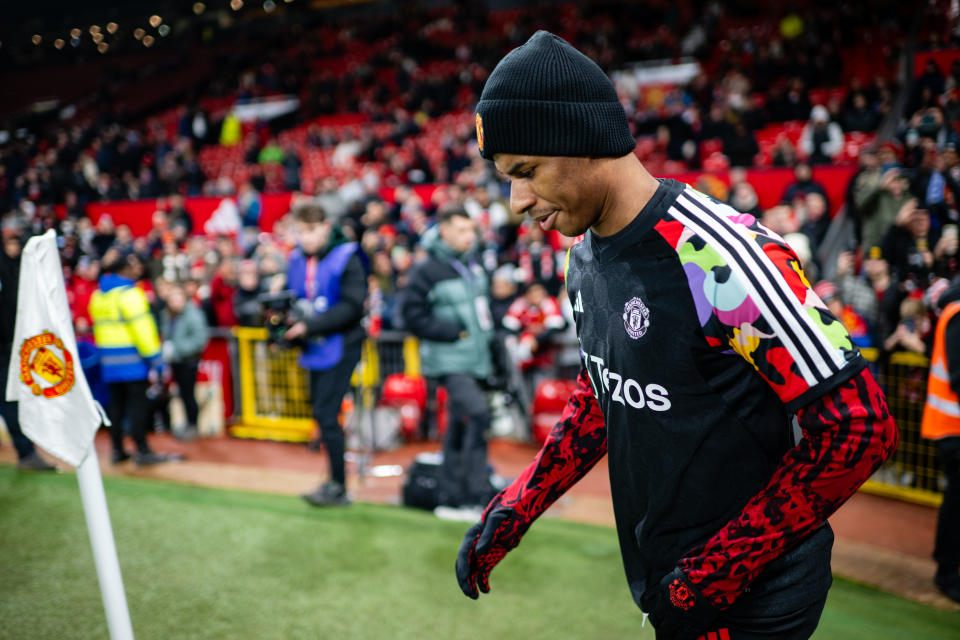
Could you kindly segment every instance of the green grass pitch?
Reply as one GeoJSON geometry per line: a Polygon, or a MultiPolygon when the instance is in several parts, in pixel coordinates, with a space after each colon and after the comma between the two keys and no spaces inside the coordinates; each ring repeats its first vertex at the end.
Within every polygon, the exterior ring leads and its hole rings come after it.
{"type": "MultiPolygon", "coordinates": [[[[345,509],[312,509],[294,497],[205,489],[141,479],[104,478],[135,635],[139,639],[361,639],[482,638],[509,639],[654,638],[650,625],[641,630],[641,614],[632,603],[623,576],[614,530],[552,520],[539,521],[492,575],[492,593],[475,602],[460,594],[453,572],[454,558],[467,524],[440,521],[425,512],[361,503],[345,509]]],[[[0,639],[106,639],[106,624],[75,477],[71,474],[25,474],[0,464],[0,639]]],[[[960,614],[939,611],[837,579],[815,639],[943,639],[960,637],[960,614]]]]}

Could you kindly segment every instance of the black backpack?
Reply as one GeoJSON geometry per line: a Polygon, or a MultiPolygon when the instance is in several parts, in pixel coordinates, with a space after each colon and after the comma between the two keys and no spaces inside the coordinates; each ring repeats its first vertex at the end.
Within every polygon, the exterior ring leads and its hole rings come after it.
{"type": "Polygon", "coordinates": [[[432,511],[438,504],[438,492],[440,481],[440,473],[443,456],[440,452],[418,454],[413,463],[407,468],[407,475],[402,490],[402,500],[404,506],[423,509],[432,511]]]}

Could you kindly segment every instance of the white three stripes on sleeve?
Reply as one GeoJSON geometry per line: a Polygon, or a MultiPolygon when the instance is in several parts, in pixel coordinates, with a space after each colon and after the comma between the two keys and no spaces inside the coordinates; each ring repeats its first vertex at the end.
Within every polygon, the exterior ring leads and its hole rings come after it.
{"type": "Polygon", "coordinates": [[[732,208],[705,200],[687,188],[668,211],[680,222],[696,233],[718,252],[741,282],[796,363],[807,385],[813,386],[841,369],[846,364],[842,352],[831,344],[794,294],[777,267],[758,244],[745,226],[731,221],[728,215],[737,213],[732,208]]]}

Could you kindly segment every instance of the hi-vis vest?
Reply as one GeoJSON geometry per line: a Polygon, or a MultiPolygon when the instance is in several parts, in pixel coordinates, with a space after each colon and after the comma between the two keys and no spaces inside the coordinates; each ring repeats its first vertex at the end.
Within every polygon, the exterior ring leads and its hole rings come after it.
{"type": "Polygon", "coordinates": [[[950,319],[960,311],[960,301],[950,303],[942,312],[935,331],[935,337],[928,381],[928,393],[922,421],[922,436],[931,439],[938,439],[950,436],[960,436],[960,397],[950,388],[946,354],[946,329],[950,319]]]}
{"type": "Polygon", "coordinates": [[[124,382],[147,379],[149,371],[149,361],[159,357],[160,343],[157,328],[144,292],[133,284],[116,286],[105,291],[98,289],[93,293],[89,305],[89,310],[93,323],[94,338],[99,352],[104,380],[108,382],[124,382]]]}

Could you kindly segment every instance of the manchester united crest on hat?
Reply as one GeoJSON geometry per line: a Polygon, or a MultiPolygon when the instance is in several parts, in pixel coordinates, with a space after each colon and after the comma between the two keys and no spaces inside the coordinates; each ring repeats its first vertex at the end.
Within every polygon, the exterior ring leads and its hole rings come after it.
{"type": "Polygon", "coordinates": [[[632,339],[638,339],[645,334],[650,324],[650,312],[648,308],[639,297],[632,297],[625,305],[623,315],[624,326],[627,333],[632,339]]]}
{"type": "Polygon", "coordinates": [[[476,125],[476,132],[479,150],[482,154],[484,147],[484,138],[483,121],[481,116],[478,112],[475,119],[476,125]]]}

